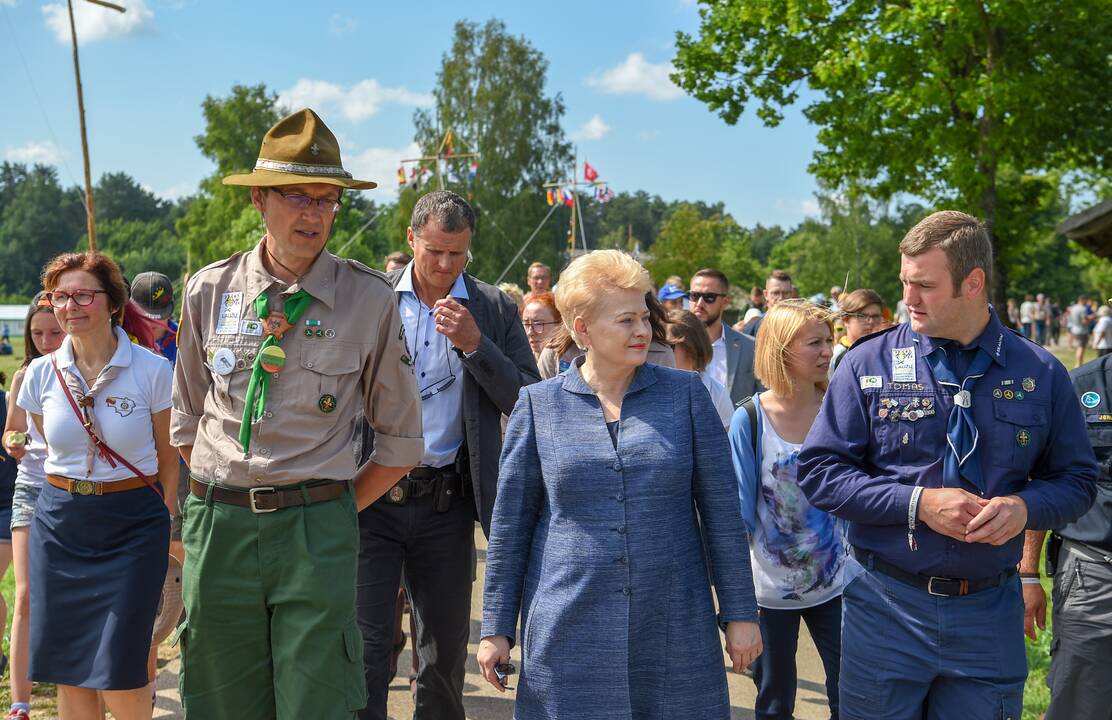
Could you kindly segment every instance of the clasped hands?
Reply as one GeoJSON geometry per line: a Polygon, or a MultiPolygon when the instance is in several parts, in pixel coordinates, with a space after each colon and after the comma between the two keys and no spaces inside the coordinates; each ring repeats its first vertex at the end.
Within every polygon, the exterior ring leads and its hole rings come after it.
{"type": "Polygon", "coordinates": [[[1027,522],[1027,507],[1022,498],[1014,495],[984,499],[962,489],[954,488],[923,489],[918,506],[918,518],[936,532],[963,542],[1002,545],[1023,532],[1027,522]]]}

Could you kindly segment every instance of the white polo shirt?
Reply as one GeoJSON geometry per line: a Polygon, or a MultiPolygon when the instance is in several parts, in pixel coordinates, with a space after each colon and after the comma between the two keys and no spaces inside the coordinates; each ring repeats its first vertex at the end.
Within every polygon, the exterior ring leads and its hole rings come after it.
{"type": "MultiPolygon", "coordinates": [[[[116,376],[98,393],[92,412],[96,432],[107,445],[146,475],[157,475],[158,465],[151,419],[152,415],[170,408],[173,375],[169,362],[163,357],[132,343],[124,331],[116,327],[117,349],[107,365],[118,368],[116,376]]],[[[73,357],[71,338],[66,337],[61,347],[51,355],[38,358],[29,365],[16,403],[29,413],[41,416],[48,450],[44,465],[45,473],[76,479],[115,481],[134,477],[134,473],[119,462],[114,469],[97,454],[91,475],[87,473],[87,455],[92,444],[56,375],[51,360],[52,356],[64,376],[68,370],[77,375],[83,388],[90,386],[80,374],[73,357]]]]}

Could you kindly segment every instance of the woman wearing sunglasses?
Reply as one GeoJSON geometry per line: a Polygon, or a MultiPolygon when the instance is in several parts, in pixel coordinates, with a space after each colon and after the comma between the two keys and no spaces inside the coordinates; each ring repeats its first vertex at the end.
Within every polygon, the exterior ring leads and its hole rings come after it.
{"type": "Polygon", "coordinates": [[[30,676],[33,681],[57,684],[61,719],[98,717],[98,690],[116,720],[149,720],[152,715],[148,654],[158,602],[167,567],[171,510],[175,505],[178,456],[169,443],[172,374],[167,360],[130,342],[120,325],[129,296],[118,267],[107,257],[94,253],[71,253],[55,257],[44,270],[44,286],[58,322],[67,335],[58,350],[29,364],[17,399],[48,447],[43,469],[47,477],[36,506],[29,537],[30,631],[30,676]]]}
{"type": "Polygon", "coordinates": [[[881,297],[876,291],[869,289],[859,289],[842,296],[839,302],[840,312],[846,332],[834,347],[830,370],[831,376],[847,350],[861,338],[884,329],[885,323],[881,297]]]}
{"type": "Polygon", "coordinates": [[[730,470],[726,437],[705,387],[695,374],[646,363],[652,331],[646,297],[652,286],[647,272],[634,259],[616,250],[600,250],[576,258],[561,276],[555,298],[570,334],[588,351],[559,376],[522,389],[506,430],[488,552],[479,662],[484,678],[502,692],[511,645],[520,641],[524,658],[514,712],[515,718],[727,720],[730,707],[704,545],[708,550],[732,665],[739,671],[761,651],[747,554],[736,552],[746,542],[738,497],[730,470]]]}
{"type": "Polygon", "coordinates": [[[728,436],[740,491],[742,514],[750,533],[748,549],[752,564],[764,651],[752,669],[758,691],[754,716],[763,719],[790,720],[793,716],[797,685],[796,658],[800,620],[805,621],[824,665],[831,718],[838,718],[841,598],[845,555],[841,531],[833,517],[810,506],[797,481],[798,455],[803,441],[817,415],[826,389],[833,331],[831,313],[820,305],[800,300],[783,300],[768,311],[756,340],[755,373],[767,390],[756,395],[735,413],[728,436]]]}

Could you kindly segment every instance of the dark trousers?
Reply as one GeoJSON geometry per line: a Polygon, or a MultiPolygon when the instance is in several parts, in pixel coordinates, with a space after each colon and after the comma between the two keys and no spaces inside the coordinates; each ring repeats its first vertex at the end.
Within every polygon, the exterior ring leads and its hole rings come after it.
{"type": "Polygon", "coordinates": [[[395,619],[395,605],[404,565],[405,582],[416,627],[419,668],[417,675],[414,720],[464,720],[462,696],[470,623],[474,546],[474,511],[472,498],[456,498],[447,512],[435,512],[433,495],[411,498],[406,505],[398,506],[381,499],[360,514],[360,548],[357,587],[357,612],[364,643],[364,662],[369,700],[365,709],[359,713],[360,720],[385,720],[395,619]]]}
{"type": "Polygon", "coordinates": [[[755,717],[761,720],[789,720],[793,718],[797,686],[796,654],[801,619],[805,622],[819,653],[826,675],[826,690],[832,720],[838,720],[839,695],[838,690],[841,644],[841,596],[816,606],[795,610],[760,608],[760,625],[764,650],[752,667],[753,675],[758,691],[755,707],[755,717]]]}

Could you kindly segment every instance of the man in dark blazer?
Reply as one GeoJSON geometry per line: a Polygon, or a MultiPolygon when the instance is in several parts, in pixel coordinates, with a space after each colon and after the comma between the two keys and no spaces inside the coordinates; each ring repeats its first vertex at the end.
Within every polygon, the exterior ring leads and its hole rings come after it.
{"type": "MultiPolygon", "coordinates": [[[[415,720],[464,720],[462,693],[468,639],[474,566],[474,519],[479,519],[488,536],[494,505],[501,448],[501,416],[512,412],[521,387],[541,379],[514,302],[501,291],[464,273],[476,217],[467,202],[457,194],[439,190],[419,198],[406,234],[415,259],[404,268],[388,274],[399,306],[409,356],[402,359],[413,367],[422,401],[422,421],[425,449],[421,464],[359,516],[361,544],[357,601],[370,703],[360,714],[360,720],[385,720],[391,656],[395,634],[395,603],[403,571],[418,636],[419,668],[417,672],[415,720]]],[[[375,439],[366,433],[364,455],[375,439]]]]}
{"type": "Polygon", "coordinates": [[[712,343],[713,355],[706,371],[727,389],[735,406],[761,389],[754,375],[755,342],[753,338],[738,332],[722,321],[722,315],[729,303],[729,283],[725,274],[716,269],[707,268],[697,271],[691,281],[689,296],[691,311],[705,324],[712,343]]]}

